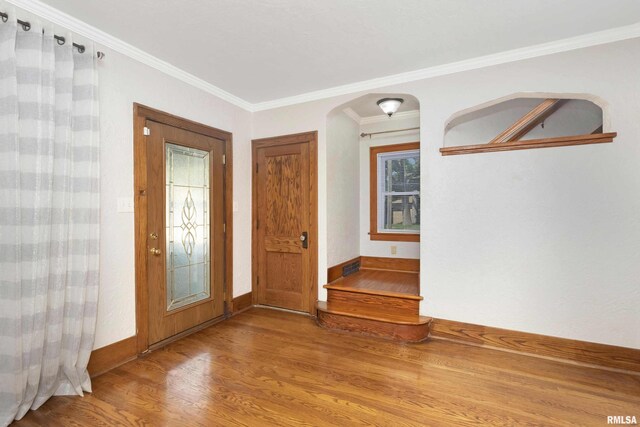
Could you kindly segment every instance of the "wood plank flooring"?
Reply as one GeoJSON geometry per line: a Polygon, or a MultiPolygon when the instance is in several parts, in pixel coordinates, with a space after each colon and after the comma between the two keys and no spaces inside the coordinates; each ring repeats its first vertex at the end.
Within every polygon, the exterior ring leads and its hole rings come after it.
{"type": "Polygon", "coordinates": [[[400,293],[419,296],[419,273],[366,269],[360,269],[359,271],[345,277],[342,277],[330,283],[329,286],[339,288],[350,288],[383,291],[394,293],[400,293]]]}
{"type": "Polygon", "coordinates": [[[400,344],[384,340],[356,337],[319,328],[312,318],[275,310],[253,308],[235,317],[190,336],[94,379],[93,393],[83,397],[54,397],[39,410],[31,412],[14,426],[98,426],[111,425],[224,426],[311,425],[449,426],[456,425],[607,425],[607,415],[634,415],[640,419],[640,376],[606,371],[438,340],[417,344],[400,344]]]}

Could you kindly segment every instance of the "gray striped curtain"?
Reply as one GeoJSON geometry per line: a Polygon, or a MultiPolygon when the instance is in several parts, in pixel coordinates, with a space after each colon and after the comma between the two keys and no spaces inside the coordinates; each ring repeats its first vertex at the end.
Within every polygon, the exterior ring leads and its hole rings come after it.
{"type": "Polygon", "coordinates": [[[54,40],[52,29],[33,22],[29,32],[17,24],[15,11],[8,9],[9,21],[0,23],[0,425],[7,425],[14,419],[20,419],[28,410],[37,408],[53,395],[81,394],[92,389],[87,366],[94,339],[99,278],[98,261],[99,239],[99,166],[97,80],[94,51],[90,45],[83,54],[72,48],[70,36],[62,47],[54,40]]]}

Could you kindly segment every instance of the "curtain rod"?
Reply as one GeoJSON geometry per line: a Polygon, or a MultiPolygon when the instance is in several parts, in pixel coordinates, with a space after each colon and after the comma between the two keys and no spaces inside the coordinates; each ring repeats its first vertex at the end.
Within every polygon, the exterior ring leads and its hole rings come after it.
{"type": "Polygon", "coordinates": [[[406,131],[413,130],[417,130],[421,128],[419,127],[411,127],[413,128],[408,128],[395,130],[383,131],[366,133],[364,132],[360,134],[360,137],[363,138],[367,136],[371,137],[373,135],[390,133],[406,131]]]}
{"type": "MultiPolygon", "coordinates": [[[[24,31],[28,31],[32,28],[30,22],[17,19],[18,24],[21,25],[24,31]]],[[[54,33],[54,37],[57,41],[59,45],[64,45],[66,41],[65,37],[56,35],[54,33]]],[[[72,43],[73,47],[77,48],[79,53],[85,53],[85,46],[77,43],[72,43]]],[[[6,12],[0,12],[0,17],[5,24],[8,20],[9,16],[6,12]]],[[[105,56],[104,52],[98,51],[97,54],[98,59],[103,59],[105,56]]]]}

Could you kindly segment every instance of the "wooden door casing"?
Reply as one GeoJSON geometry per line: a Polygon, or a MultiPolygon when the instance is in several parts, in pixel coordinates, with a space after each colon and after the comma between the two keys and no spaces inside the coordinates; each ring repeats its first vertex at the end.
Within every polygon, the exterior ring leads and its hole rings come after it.
{"type": "MultiPolygon", "coordinates": [[[[228,311],[232,304],[233,292],[233,174],[233,137],[232,133],[196,122],[137,103],[133,103],[133,154],[134,174],[133,179],[135,247],[135,296],[136,318],[136,353],[141,354],[149,351],[149,298],[147,260],[148,249],[147,238],[149,231],[147,221],[148,206],[147,193],[147,137],[144,131],[147,119],[215,138],[225,142],[224,196],[224,211],[226,231],[225,240],[225,316],[191,329],[175,337],[185,336],[203,327],[213,324],[229,315],[228,311]]],[[[153,347],[159,347],[170,340],[167,340],[153,347]]]]}
{"type": "Polygon", "coordinates": [[[311,313],[315,313],[315,304],[317,297],[317,132],[306,133],[258,140],[253,141],[254,176],[253,181],[253,237],[252,241],[253,255],[253,292],[254,304],[262,304],[311,313]],[[304,231],[307,235],[308,248],[304,248],[300,237],[304,231]]]}

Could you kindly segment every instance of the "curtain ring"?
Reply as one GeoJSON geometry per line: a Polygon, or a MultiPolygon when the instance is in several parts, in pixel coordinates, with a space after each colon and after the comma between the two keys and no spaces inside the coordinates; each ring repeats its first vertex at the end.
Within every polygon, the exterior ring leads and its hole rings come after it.
{"type": "Polygon", "coordinates": [[[64,37],[61,36],[59,37],[56,36],[56,38],[58,45],[62,46],[63,45],[64,45],[66,41],[64,37]]]}
{"type": "Polygon", "coordinates": [[[84,53],[85,51],[85,47],[84,45],[81,45],[77,46],[77,48],[79,53],[84,53]]]}
{"type": "Polygon", "coordinates": [[[24,31],[29,31],[31,29],[31,25],[30,22],[18,22],[21,24],[24,31]]]}
{"type": "Polygon", "coordinates": [[[8,14],[4,14],[4,13],[0,15],[2,20],[2,22],[6,23],[8,20],[8,16],[9,18],[8,14]]]}

